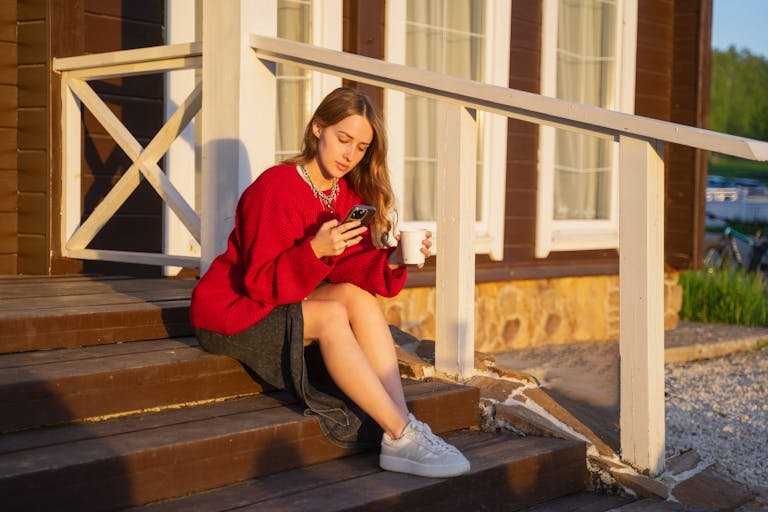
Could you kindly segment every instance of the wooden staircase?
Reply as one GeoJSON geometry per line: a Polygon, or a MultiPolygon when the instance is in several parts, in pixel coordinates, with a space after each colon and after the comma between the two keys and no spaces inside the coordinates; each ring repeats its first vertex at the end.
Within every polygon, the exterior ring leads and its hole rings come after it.
{"type": "Polygon", "coordinates": [[[102,279],[74,276],[44,278],[0,278],[0,491],[2,510],[114,510],[138,506],[151,510],[436,510],[519,509],[579,491],[586,486],[585,445],[571,441],[482,433],[478,429],[478,389],[440,382],[403,381],[410,410],[463,450],[472,463],[472,473],[456,479],[430,479],[380,471],[376,453],[341,449],[325,440],[316,421],[284,393],[264,391],[234,359],[205,353],[197,344],[185,319],[193,281],[102,279]]]}

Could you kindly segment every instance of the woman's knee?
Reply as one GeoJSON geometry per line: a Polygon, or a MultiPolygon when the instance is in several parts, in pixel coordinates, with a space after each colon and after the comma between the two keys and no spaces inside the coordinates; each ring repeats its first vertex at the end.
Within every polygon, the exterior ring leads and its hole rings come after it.
{"type": "Polygon", "coordinates": [[[342,302],[335,300],[310,300],[303,303],[303,311],[305,323],[305,334],[309,334],[313,337],[322,339],[334,334],[340,329],[349,328],[349,318],[346,307],[342,302]]]}
{"type": "Polygon", "coordinates": [[[348,312],[356,310],[361,308],[366,309],[373,307],[378,307],[378,302],[375,296],[369,292],[351,283],[340,283],[339,286],[340,299],[345,305],[348,312]]]}

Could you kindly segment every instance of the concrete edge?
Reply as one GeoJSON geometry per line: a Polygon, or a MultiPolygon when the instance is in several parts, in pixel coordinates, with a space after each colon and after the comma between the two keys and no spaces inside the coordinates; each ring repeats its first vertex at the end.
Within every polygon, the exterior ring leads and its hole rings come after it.
{"type": "Polygon", "coordinates": [[[707,343],[697,343],[685,346],[665,348],[665,364],[676,364],[719,357],[722,357],[733,353],[754,350],[763,346],[768,342],[768,338],[764,335],[755,335],[738,339],[707,343]]]}

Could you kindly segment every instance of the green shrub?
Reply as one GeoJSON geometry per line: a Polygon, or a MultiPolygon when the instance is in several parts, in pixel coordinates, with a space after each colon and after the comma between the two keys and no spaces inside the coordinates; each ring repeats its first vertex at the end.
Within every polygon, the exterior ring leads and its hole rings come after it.
{"type": "Polygon", "coordinates": [[[683,320],[736,324],[748,326],[768,326],[768,296],[766,292],[766,280],[762,273],[749,273],[743,270],[710,270],[689,271],[680,275],[680,283],[683,290],[683,302],[680,315],[683,320]]]}

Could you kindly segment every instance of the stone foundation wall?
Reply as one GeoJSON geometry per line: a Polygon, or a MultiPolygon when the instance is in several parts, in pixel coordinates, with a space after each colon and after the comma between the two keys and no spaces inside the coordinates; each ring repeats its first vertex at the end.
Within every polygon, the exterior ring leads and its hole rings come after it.
{"type": "MultiPolygon", "coordinates": [[[[484,352],[495,352],[550,344],[617,339],[619,334],[619,277],[615,275],[479,283],[476,287],[475,349],[484,352]]],[[[381,298],[387,321],[421,339],[435,339],[435,289],[431,287],[406,288],[394,299],[381,298]]],[[[677,324],[682,295],[677,272],[665,273],[665,329],[674,328],[677,324]]]]}

